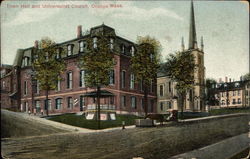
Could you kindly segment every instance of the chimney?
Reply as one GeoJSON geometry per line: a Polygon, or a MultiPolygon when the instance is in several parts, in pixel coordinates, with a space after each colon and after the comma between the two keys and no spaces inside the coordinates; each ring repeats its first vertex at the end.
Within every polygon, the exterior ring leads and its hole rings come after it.
{"type": "Polygon", "coordinates": [[[228,81],[228,77],[225,77],[225,83],[229,82],[228,81]]]}
{"type": "Polygon", "coordinates": [[[231,78],[229,78],[229,82],[231,83],[231,78]]]}
{"type": "Polygon", "coordinates": [[[222,78],[219,78],[219,83],[222,83],[222,78]]]}
{"type": "Polygon", "coordinates": [[[34,43],[34,48],[38,48],[38,42],[37,39],[34,43]]]}
{"type": "Polygon", "coordinates": [[[80,24],[77,28],[77,38],[81,37],[82,35],[82,26],[80,24]]]}

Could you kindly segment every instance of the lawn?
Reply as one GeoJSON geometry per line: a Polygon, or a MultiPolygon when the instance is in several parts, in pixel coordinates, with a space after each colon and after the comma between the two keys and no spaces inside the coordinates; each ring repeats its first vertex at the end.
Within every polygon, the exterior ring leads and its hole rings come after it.
{"type": "MultiPolygon", "coordinates": [[[[55,121],[63,123],[74,126],[91,129],[98,129],[98,124],[96,120],[86,120],[85,116],[80,115],[80,116],[73,114],[62,114],[64,115],[54,116],[49,118],[49,120],[55,121]]],[[[139,119],[140,117],[133,115],[116,115],[116,117],[117,119],[113,121],[101,121],[101,129],[109,128],[114,127],[121,127],[122,125],[122,121],[125,121],[125,124],[126,126],[135,124],[135,119],[139,119]]]]}
{"type": "Polygon", "coordinates": [[[250,107],[246,107],[248,108],[228,108],[214,109],[210,110],[210,113],[208,114],[213,115],[221,115],[226,114],[241,113],[250,113],[250,107]]]}

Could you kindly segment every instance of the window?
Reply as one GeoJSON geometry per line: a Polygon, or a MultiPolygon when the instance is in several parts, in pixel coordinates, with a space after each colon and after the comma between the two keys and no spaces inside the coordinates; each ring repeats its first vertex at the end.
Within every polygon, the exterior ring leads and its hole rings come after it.
{"type": "Polygon", "coordinates": [[[233,91],[233,96],[237,95],[236,94],[236,91],[233,91]]]}
{"type": "Polygon", "coordinates": [[[135,83],[135,78],[134,74],[131,74],[130,77],[130,89],[134,89],[135,83]]]}
{"type": "Polygon", "coordinates": [[[125,84],[126,76],[126,71],[122,71],[122,78],[121,78],[122,80],[121,85],[122,83],[122,88],[125,88],[125,84]]]}
{"type": "Polygon", "coordinates": [[[122,107],[126,107],[126,96],[122,96],[121,99],[121,103],[122,107]]]}
{"type": "Polygon", "coordinates": [[[62,58],[61,57],[61,53],[62,49],[60,48],[58,48],[57,51],[56,55],[56,59],[62,58]]]}
{"type": "Polygon", "coordinates": [[[113,47],[114,39],[111,38],[110,41],[110,49],[113,50],[114,46],[113,47]]]}
{"type": "Polygon", "coordinates": [[[170,101],[168,103],[167,101],[168,107],[168,109],[172,109],[172,105],[170,101]]]}
{"type": "Polygon", "coordinates": [[[35,101],[35,106],[37,110],[38,110],[42,109],[40,107],[40,101],[38,100],[35,101]]]}
{"type": "Polygon", "coordinates": [[[239,89],[238,91],[238,95],[239,97],[241,93],[239,89]]]}
{"type": "Polygon", "coordinates": [[[123,45],[120,46],[121,52],[123,54],[125,54],[125,46],[123,45]]]}
{"type": "Polygon", "coordinates": [[[171,93],[171,88],[172,90],[171,86],[171,82],[169,82],[169,93],[171,93]]]}
{"type": "Polygon", "coordinates": [[[29,57],[24,57],[23,60],[23,66],[28,66],[29,64],[29,57]]]}
{"type": "Polygon", "coordinates": [[[68,72],[67,75],[67,87],[68,89],[72,89],[72,83],[73,81],[72,76],[72,72],[68,72]]]}
{"type": "Polygon", "coordinates": [[[94,37],[93,40],[93,48],[96,49],[97,47],[97,37],[94,37]]]}
{"type": "Polygon", "coordinates": [[[133,45],[131,48],[131,56],[134,56],[135,50],[133,45]]]}
{"type": "Polygon", "coordinates": [[[48,62],[49,58],[49,56],[48,52],[45,52],[45,56],[44,57],[46,62],[48,62]]]}
{"type": "Polygon", "coordinates": [[[24,95],[27,95],[28,94],[28,90],[27,81],[24,81],[24,95]]]}
{"type": "MultiPolygon", "coordinates": [[[[49,110],[53,109],[51,107],[51,99],[48,99],[48,110],[49,110]]],[[[46,111],[45,105],[46,107],[46,100],[44,100],[44,107],[46,111]]]]}
{"type": "Polygon", "coordinates": [[[131,107],[135,109],[136,109],[136,97],[132,96],[134,97],[131,97],[131,107]]]}
{"type": "Polygon", "coordinates": [[[72,47],[73,49],[72,45],[68,45],[67,48],[67,56],[71,56],[72,54],[72,49],[73,51],[72,47]]]}
{"type": "Polygon", "coordinates": [[[236,104],[236,99],[233,99],[233,104],[236,104]]]}
{"type": "Polygon", "coordinates": [[[160,102],[160,110],[163,111],[163,107],[164,103],[162,102],[160,102]]]}
{"type": "Polygon", "coordinates": [[[85,87],[85,80],[84,79],[85,75],[85,71],[84,70],[80,70],[80,77],[79,86],[81,87],[85,87]]]}
{"type": "Polygon", "coordinates": [[[112,97],[114,96],[110,97],[110,102],[109,103],[110,105],[114,105],[114,97],[112,97]]]}
{"type": "Polygon", "coordinates": [[[79,52],[83,52],[86,47],[86,43],[84,41],[80,41],[79,46],[79,52]]]}
{"type": "Polygon", "coordinates": [[[57,81],[57,91],[60,91],[61,89],[61,80],[59,78],[57,81]]]}
{"type": "Polygon", "coordinates": [[[224,97],[224,92],[221,92],[221,97],[224,97]]]}
{"type": "Polygon", "coordinates": [[[109,84],[115,84],[115,74],[114,70],[112,70],[110,71],[109,80],[109,84]]]}
{"type": "Polygon", "coordinates": [[[241,104],[241,98],[238,98],[238,104],[241,104]]]}
{"type": "Polygon", "coordinates": [[[239,87],[241,85],[239,83],[235,83],[235,87],[239,87]]]}
{"type": "Polygon", "coordinates": [[[55,109],[57,109],[57,110],[62,108],[62,98],[57,98],[55,101],[55,107],[56,105],[55,109]]]}
{"type": "Polygon", "coordinates": [[[221,105],[225,105],[225,100],[222,100],[221,103],[221,105]]]}
{"type": "Polygon", "coordinates": [[[248,91],[246,89],[245,95],[248,96],[248,91]]]}
{"type": "Polygon", "coordinates": [[[2,88],[5,89],[6,85],[5,81],[3,81],[2,84],[2,88]]]}
{"type": "Polygon", "coordinates": [[[141,98],[141,106],[144,111],[144,98],[141,98]]]}
{"type": "Polygon", "coordinates": [[[85,100],[83,96],[80,96],[80,111],[83,111],[83,107],[85,106],[85,100]]]}
{"type": "Polygon", "coordinates": [[[68,103],[68,108],[72,109],[73,107],[73,98],[72,97],[68,97],[67,99],[68,103]]]}
{"type": "Polygon", "coordinates": [[[39,88],[39,82],[40,81],[36,80],[36,94],[39,94],[40,89],[39,88]]]}
{"type": "Polygon", "coordinates": [[[162,85],[160,85],[160,95],[161,97],[164,96],[164,86],[162,85]]]}

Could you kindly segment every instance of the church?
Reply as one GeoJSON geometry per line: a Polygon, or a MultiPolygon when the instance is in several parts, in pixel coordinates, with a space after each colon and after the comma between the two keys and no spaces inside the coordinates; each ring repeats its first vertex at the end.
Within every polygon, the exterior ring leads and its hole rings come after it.
{"type": "MultiPolygon", "coordinates": [[[[195,66],[194,71],[194,81],[193,88],[186,92],[186,98],[184,102],[184,111],[190,111],[197,112],[205,110],[205,78],[204,55],[204,49],[203,38],[201,36],[200,47],[198,47],[196,31],[195,21],[194,6],[193,1],[191,1],[190,15],[189,38],[188,48],[185,48],[184,41],[182,37],[181,46],[181,52],[190,52],[194,57],[195,66]]],[[[163,114],[170,110],[181,110],[180,106],[178,103],[178,98],[177,91],[175,88],[176,82],[168,77],[164,72],[158,72],[157,79],[157,100],[158,105],[157,106],[157,112],[163,114]]]]}

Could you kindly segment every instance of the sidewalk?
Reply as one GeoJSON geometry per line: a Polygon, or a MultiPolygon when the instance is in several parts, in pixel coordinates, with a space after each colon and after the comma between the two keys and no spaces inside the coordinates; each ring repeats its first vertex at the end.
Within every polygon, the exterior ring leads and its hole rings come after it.
{"type": "MultiPolygon", "coordinates": [[[[122,127],[106,128],[108,129],[95,130],[84,128],[73,126],[62,123],[49,120],[48,120],[45,118],[40,118],[43,116],[39,115],[34,115],[32,114],[30,115],[26,113],[20,112],[13,112],[1,109],[1,111],[5,111],[5,112],[13,114],[17,114],[28,120],[33,121],[35,121],[45,125],[53,126],[53,127],[61,129],[70,131],[71,132],[87,133],[91,133],[106,132],[118,130],[122,130],[122,127]]],[[[130,125],[132,126],[127,126],[124,128],[128,129],[135,128],[135,125],[130,125]]]]}
{"type": "Polygon", "coordinates": [[[247,133],[232,137],[211,145],[195,150],[171,157],[170,159],[189,159],[193,158],[202,159],[210,159],[214,158],[219,159],[228,159],[241,152],[249,147],[249,143],[250,139],[248,137],[248,133],[247,133]]]}

